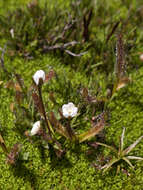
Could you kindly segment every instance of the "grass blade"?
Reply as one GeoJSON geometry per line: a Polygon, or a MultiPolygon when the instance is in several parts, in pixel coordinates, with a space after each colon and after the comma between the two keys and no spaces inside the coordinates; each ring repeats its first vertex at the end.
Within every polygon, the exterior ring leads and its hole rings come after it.
{"type": "Polygon", "coordinates": [[[113,159],[108,163],[101,167],[101,169],[105,169],[103,171],[103,173],[107,171],[112,165],[119,161],[119,159],[115,158],[113,159]]]}
{"type": "Polygon", "coordinates": [[[126,155],[134,148],[135,148],[136,145],[142,140],[143,136],[140,137],[132,144],[126,149],[123,151],[123,154],[126,155]]]}
{"type": "Polygon", "coordinates": [[[116,47],[117,59],[116,57],[117,61],[116,59],[115,72],[118,80],[119,80],[124,76],[126,71],[125,70],[126,63],[125,62],[125,57],[124,46],[123,42],[122,35],[120,32],[117,36],[117,42],[116,47]]]}
{"type": "Polygon", "coordinates": [[[142,160],[143,160],[143,158],[141,157],[131,156],[127,156],[128,160],[129,159],[142,160]]]}
{"type": "Polygon", "coordinates": [[[130,165],[133,170],[134,168],[134,167],[128,159],[127,157],[123,157],[122,159],[127,163],[129,164],[127,165],[130,165]]]}
{"type": "Polygon", "coordinates": [[[105,143],[96,142],[97,145],[100,145],[108,148],[114,152],[117,153],[117,151],[114,147],[104,144],[105,143]]]}
{"type": "Polygon", "coordinates": [[[124,142],[125,129],[124,127],[123,130],[121,137],[120,144],[120,150],[122,151],[123,150],[124,142]]]}

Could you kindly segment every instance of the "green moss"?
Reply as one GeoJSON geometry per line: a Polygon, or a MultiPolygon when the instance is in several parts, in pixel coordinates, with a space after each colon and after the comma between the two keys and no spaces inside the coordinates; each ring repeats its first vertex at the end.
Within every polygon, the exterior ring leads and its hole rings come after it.
{"type": "MultiPolygon", "coordinates": [[[[2,154],[0,161],[0,185],[1,189],[33,189],[31,188],[47,190],[48,189],[68,189],[72,190],[81,189],[99,189],[107,190],[112,189],[116,190],[123,189],[131,189],[135,188],[138,189],[143,181],[142,174],[143,162],[136,163],[136,170],[132,172],[129,168],[131,175],[128,177],[122,173],[118,176],[115,176],[114,169],[104,175],[91,166],[91,161],[87,160],[86,152],[88,148],[86,144],[76,146],[71,149],[71,145],[67,145],[67,152],[64,158],[58,160],[51,151],[51,155],[48,150],[43,150],[37,145],[31,144],[17,133],[14,131],[14,117],[10,111],[9,106],[12,101],[11,91],[5,89],[3,84],[0,89],[1,93],[1,108],[0,113],[1,117],[0,120],[4,138],[8,147],[10,147],[17,142],[23,143],[22,153],[28,152],[29,156],[27,161],[20,160],[14,168],[5,164],[5,156],[2,154]]],[[[111,143],[114,140],[116,145],[124,125],[126,128],[126,132],[125,145],[128,145],[140,136],[142,133],[143,128],[142,123],[143,122],[142,115],[143,110],[142,105],[143,98],[142,97],[142,81],[140,77],[143,73],[142,67],[138,72],[138,76],[136,73],[131,74],[133,82],[123,89],[120,90],[112,101],[109,106],[111,113],[111,119],[106,130],[107,134],[106,133],[107,142],[111,143]]],[[[43,69],[47,71],[52,67],[62,79],[63,72],[67,78],[73,82],[75,86],[79,84],[79,79],[81,84],[87,84],[87,77],[83,74],[72,72],[72,78],[71,75],[71,68],[68,66],[62,66],[61,61],[48,55],[42,58],[32,61],[25,61],[21,59],[15,59],[11,64],[12,68],[17,72],[22,75],[27,85],[31,82],[31,78],[34,72],[38,69],[43,69]]],[[[143,156],[143,145],[141,142],[134,150],[133,154],[143,156]]],[[[97,156],[95,150],[95,156],[92,162],[96,162],[97,156]]],[[[5,64],[8,67],[9,60],[5,64]]]]}
{"type": "MultiPolygon", "coordinates": [[[[63,139],[63,144],[66,148],[67,152],[63,158],[59,159],[55,156],[54,152],[43,148],[38,141],[36,144],[29,142],[23,134],[19,134],[15,126],[15,118],[10,109],[10,105],[14,100],[14,93],[12,89],[5,88],[8,79],[5,72],[0,71],[0,81],[4,81],[0,86],[0,130],[5,140],[6,144],[9,149],[16,143],[19,142],[22,144],[22,148],[19,159],[16,165],[12,167],[6,164],[6,158],[0,147],[0,190],[34,190],[53,190],[99,190],[141,190],[143,182],[143,162],[133,162],[135,169],[133,172],[126,164],[122,163],[123,168],[127,169],[131,175],[129,176],[121,172],[117,177],[115,174],[115,167],[103,175],[102,172],[93,167],[92,163],[97,162],[98,155],[104,153],[109,153],[103,148],[96,150],[93,155],[87,155],[88,147],[87,142],[80,145],[72,145],[63,139]],[[24,152],[29,156],[24,159],[24,152]]],[[[37,58],[29,61],[18,57],[12,59],[8,56],[5,56],[5,65],[9,72],[15,72],[21,75],[24,80],[26,86],[29,88],[32,82],[32,77],[36,70],[42,69],[48,73],[52,68],[57,72],[58,80],[53,79],[43,87],[44,97],[47,107],[47,111],[52,109],[56,114],[57,109],[49,101],[49,92],[54,92],[59,108],[65,103],[72,101],[79,106],[79,112],[83,112],[79,118],[72,124],[78,132],[85,131],[90,125],[90,119],[86,120],[86,115],[91,119],[91,111],[89,107],[86,107],[86,111],[82,109],[83,100],[81,100],[80,93],[81,87],[88,87],[91,93],[96,94],[99,89],[98,97],[106,95],[107,86],[112,80],[112,74],[115,57],[114,53],[115,39],[111,40],[108,45],[104,44],[106,36],[109,32],[110,25],[105,26],[110,20],[113,24],[120,18],[124,20],[128,12],[130,1],[126,1],[124,4],[120,1],[112,0],[106,4],[104,13],[102,2],[96,3],[94,5],[97,11],[96,18],[91,24],[91,40],[95,41],[96,48],[90,47],[88,53],[82,57],[65,59],[70,62],[65,62],[63,57],[48,54],[43,56],[37,54],[37,58]],[[109,76],[103,69],[107,67],[111,68],[109,76]],[[120,8],[119,15],[116,7],[120,8]],[[105,19],[105,13],[107,13],[107,19],[105,19]],[[103,54],[107,54],[106,60],[103,54]],[[96,63],[102,63],[96,67],[96,63]]],[[[106,141],[108,145],[114,143],[118,145],[123,126],[126,128],[125,139],[125,146],[129,145],[142,135],[143,127],[143,76],[143,68],[138,57],[138,52],[142,51],[141,43],[142,39],[141,25],[136,28],[139,22],[134,16],[125,29],[125,40],[128,46],[134,44],[127,59],[129,64],[131,83],[117,92],[114,98],[107,107],[109,109],[110,117],[106,127],[106,141]],[[140,68],[137,71],[133,69],[136,65],[140,68]],[[137,32],[134,34],[133,29],[137,32]]],[[[24,119],[17,126],[21,131],[30,130],[32,126],[32,122],[27,124],[24,119]]],[[[132,152],[133,155],[143,156],[143,141],[132,152]]],[[[141,1],[133,0],[133,13],[140,7],[141,1]]],[[[57,2],[63,7],[68,7],[70,2],[61,0],[57,2]]],[[[6,9],[4,10],[8,10],[14,6],[10,3],[8,8],[3,0],[0,5],[6,9]]],[[[13,1],[17,6],[24,5],[26,1],[13,1]]],[[[54,2],[51,7],[53,10],[54,2]]]]}

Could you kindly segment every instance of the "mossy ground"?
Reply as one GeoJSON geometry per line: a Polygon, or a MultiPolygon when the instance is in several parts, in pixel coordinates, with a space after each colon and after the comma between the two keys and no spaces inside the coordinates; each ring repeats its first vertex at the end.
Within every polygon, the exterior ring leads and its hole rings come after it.
{"type": "MultiPolygon", "coordinates": [[[[29,143],[25,136],[20,135],[15,129],[14,117],[10,110],[10,105],[14,100],[13,95],[13,91],[4,87],[7,81],[5,74],[1,72],[0,78],[3,82],[0,86],[0,129],[5,140],[6,144],[9,148],[14,144],[18,142],[22,143],[22,151],[29,154],[28,159],[24,160],[24,159],[19,160],[15,167],[10,166],[5,163],[5,156],[0,147],[0,190],[51,190],[94,190],[98,189],[105,190],[142,190],[143,178],[143,162],[132,162],[135,166],[135,171],[131,170],[126,164],[122,163],[122,166],[129,171],[130,176],[128,176],[122,172],[117,176],[115,167],[114,167],[103,175],[101,171],[99,171],[92,166],[92,162],[96,162],[100,150],[96,150],[92,156],[87,155],[88,145],[85,143],[78,145],[73,145],[65,141],[63,143],[67,150],[67,151],[64,157],[60,159],[57,158],[54,153],[44,149],[38,144],[29,143]]],[[[5,65],[9,72],[13,70],[21,75],[25,82],[26,86],[30,86],[32,82],[32,76],[37,69],[42,69],[48,72],[52,67],[58,75],[60,86],[53,81],[44,87],[44,93],[45,101],[48,101],[48,92],[51,90],[56,92],[56,96],[59,106],[61,106],[69,101],[73,101],[78,105],[80,99],[78,89],[81,85],[90,88],[94,93],[94,84],[96,92],[96,83],[100,84],[103,94],[105,93],[106,83],[104,84],[106,78],[104,72],[93,67],[90,76],[82,67],[82,63],[86,63],[88,56],[76,58],[72,61],[77,65],[73,69],[73,63],[63,64],[62,57],[60,58],[50,54],[40,55],[36,58],[30,61],[17,57],[11,60],[9,56],[5,56],[5,65]],[[66,90],[69,84],[68,81],[71,83],[70,90],[66,90]]],[[[128,59],[129,64],[136,65],[139,67],[136,71],[132,66],[129,70],[131,81],[126,87],[119,90],[108,106],[110,117],[106,130],[106,142],[111,145],[114,142],[118,146],[120,136],[122,132],[122,128],[126,127],[125,140],[125,146],[128,146],[143,134],[143,95],[143,68],[139,60],[137,52],[141,50],[140,40],[136,48],[134,47],[128,59]]],[[[134,150],[131,154],[143,157],[143,141],[134,150]]],[[[88,122],[81,118],[78,122],[76,128],[79,127],[81,131],[88,126],[88,122]]],[[[23,131],[27,129],[31,129],[31,126],[24,125],[21,121],[18,127],[23,131]]],[[[111,11],[116,12],[117,7],[114,3],[118,1],[111,1],[113,2],[108,6],[113,8],[111,11]]],[[[123,18],[127,11],[119,2],[123,18]]],[[[133,1],[133,5],[134,9],[138,7],[136,1],[133,1]]],[[[140,28],[137,32],[140,39],[140,28]]],[[[101,147],[100,152],[106,151],[101,147]]],[[[113,62],[114,58],[110,60],[113,62]]],[[[98,59],[97,55],[94,56],[98,59]]],[[[100,37],[102,38],[102,32],[100,37]]]]}

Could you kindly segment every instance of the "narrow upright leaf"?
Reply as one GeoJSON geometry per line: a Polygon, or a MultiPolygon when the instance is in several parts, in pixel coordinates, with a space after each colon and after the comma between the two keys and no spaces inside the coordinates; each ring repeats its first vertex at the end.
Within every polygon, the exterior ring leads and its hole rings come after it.
{"type": "Polygon", "coordinates": [[[143,136],[142,136],[140,137],[136,140],[136,141],[123,151],[123,154],[126,155],[134,148],[135,148],[136,145],[142,140],[143,136]]]}
{"type": "Polygon", "coordinates": [[[88,41],[89,39],[89,27],[91,20],[93,12],[93,10],[91,9],[88,11],[89,12],[85,14],[83,18],[83,27],[84,25],[83,30],[83,35],[84,41],[88,41]]]}
{"type": "Polygon", "coordinates": [[[120,150],[122,151],[123,150],[124,142],[124,136],[125,132],[125,128],[124,126],[123,130],[120,141],[120,150]]]}
{"type": "Polygon", "coordinates": [[[42,104],[38,95],[36,94],[38,93],[32,93],[32,96],[34,103],[38,110],[41,115],[44,115],[44,112],[42,104]]]}
{"type": "Polygon", "coordinates": [[[123,42],[122,35],[120,32],[117,36],[116,52],[116,62],[115,67],[116,81],[115,81],[112,93],[112,95],[118,90],[121,88],[125,87],[126,85],[130,80],[126,75],[126,66],[125,55],[124,46],[123,42]]]}
{"type": "Polygon", "coordinates": [[[122,34],[120,32],[117,36],[116,52],[116,57],[117,55],[116,59],[115,72],[117,76],[118,79],[120,79],[124,76],[126,71],[125,70],[125,65],[126,67],[125,62],[124,47],[122,38],[122,34]]]}
{"type": "Polygon", "coordinates": [[[131,167],[133,170],[134,168],[134,167],[128,159],[127,157],[125,157],[121,158],[128,163],[131,167]]]}

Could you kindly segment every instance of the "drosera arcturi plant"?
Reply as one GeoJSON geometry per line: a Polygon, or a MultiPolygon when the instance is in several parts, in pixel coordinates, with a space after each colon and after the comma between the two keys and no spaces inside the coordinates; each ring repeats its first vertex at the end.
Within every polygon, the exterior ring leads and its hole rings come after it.
{"type": "MultiPolygon", "coordinates": [[[[77,115],[78,111],[77,107],[75,107],[73,103],[70,109],[66,104],[66,110],[64,105],[61,113],[59,109],[59,113],[62,119],[66,119],[66,125],[62,124],[59,119],[56,118],[54,112],[50,111],[47,114],[43,100],[42,87],[44,85],[56,75],[52,69],[47,75],[43,70],[38,70],[33,76],[33,84],[30,88],[30,92],[23,86],[24,84],[22,79],[20,75],[14,74],[16,81],[11,83],[12,88],[16,89],[16,97],[15,101],[18,106],[16,111],[14,104],[11,109],[14,113],[19,112],[20,108],[29,108],[32,116],[29,120],[32,119],[32,121],[40,121],[41,124],[36,127],[34,134],[39,136],[48,144],[52,145],[58,157],[61,157],[65,151],[62,148],[62,146],[57,139],[57,134],[64,137],[70,141],[77,142],[81,143],[93,137],[105,128],[105,119],[103,114],[98,122],[94,123],[93,127],[87,131],[81,134],[76,134],[74,130],[71,128],[70,123],[73,117],[77,115]],[[30,101],[30,94],[33,99],[34,106],[30,101]],[[26,98],[27,103],[24,102],[26,98]]],[[[130,146],[127,149],[123,150],[123,145],[124,133],[124,129],[121,138],[121,144],[119,148],[119,151],[114,148],[103,143],[97,142],[95,143],[98,145],[104,146],[109,148],[113,150],[116,154],[116,158],[112,160],[107,164],[101,167],[105,172],[109,168],[115,163],[121,160],[125,161],[132,167],[133,167],[129,159],[135,159],[142,160],[142,158],[134,156],[128,156],[128,154],[139,142],[143,137],[142,136],[130,146]]],[[[8,163],[14,163],[18,155],[21,146],[19,144],[15,144],[11,152],[12,153],[7,154],[8,158],[8,163]]],[[[87,102],[95,103],[97,101],[95,97],[90,96],[87,90],[88,89],[84,89],[84,97],[87,102]]],[[[25,133],[28,138],[32,138],[32,133],[33,127],[30,133],[27,132],[25,133]]],[[[56,101],[52,95],[51,99],[56,105],[56,101]]],[[[3,143],[3,138],[1,138],[1,145],[5,145],[3,143]]],[[[26,113],[24,116],[25,118],[29,114],[29,110],[27,115],[26,113]]],[[[27,111],[26,109],[23,111],[27,112],[27,111]]],[[[28,127],[30,124],[28,122],[28,127]]],[[[35,123],[33,126],[34,127],[35,123]]]]}
{"type": "MultiPolygon", "coordinates": [[[[42,114],[45,120],[48,127],[48,131],[50,135],[54,134],[54,130],[59,133],[61,134],[68,139],[69,139],[72,141],[82,142],[94,136],[100,132],[101,131],[102,131],[105,126],[104,116],[100,121],[100,122],[91,129],[90,128],[87,132],[80,135],[76,135],[70,125],[71,119],[77,115],[78,109],[75,105],[71,102],[62,106],[62,112],[60,112],[61,117],[65,117],[63,118],[67,119],[66,126],[63,126],[56,118],[53,112],[50,112],[50,117],[48,117],[45,111],[44,105],[42,97],[41,85],[39,83],[38,86],[38,92],[39,98],[35,93],[32,95],[36,106],[37,106],[39,110],[42,114]]],[[[45,77],[39,75],[38,77],[45,79],[47,77],[43,76],[45,77]]],[[[37,70],[36,74],[38,72],[37,70]]],[[[36,78],[35,82],[37,80],[36,78]]],[[[45,71],[40,71],[43,72],[45,71]]]]}
{"type": "MultiPolygon", "coordinates": [[[[16,82],[8,83],[16,90],[15,99],[18,105],[18,110],[21,109],[25,115],[24,117],[30,115],[29,120],[36,121],[40,121],[40,127],[35,134],[39,135],[46,143],[52,144],[57,155],[61,157],[64,151],[63,150],[61,144],[57,141],[56,136],[57,138],[57,133],[63,136],[67,139],[73,142],[83,142],[93,137],[103,130],[105,126],[105,121],[104,116],[96,123],[93,124],[91,128],[87,131],[81,134],[76,134],[74,130],[72,129],[70,124],[72,119],[71,116],[64,118],[64,111],[62,112],[59,111],[61,118],[65,119],[65,125],[61,124],[60,120],[56,118],[55,114],[52,111],[47,114],[42,95],[42,89],[43,83],[50,80],[54,76],[54,72],[52,71],[47,75],[45,75],[44,71],[39,70],[41,71],[37,71],[33,77],[34,83],[30,89],[30,93],[26,92],[25,88],[21,82],[21,78],[18,74],[14,74],[15,80],[16,78],[16,82]],[[35,105],[31,104],[28,96],[26,95],[31,93],[33,101],[35,105]],[[23,102],[23,97],[27,102],[26,107],[23,102]],[[30,108],[30,111],[27,110],[30,108]],[[46,125],[46,128],[43,127],[46,125]],[[36,113],[38,110],[38,114],[36,113]]],[[[125,64],[126,66],[124,55],[124,49],[121,32],[117,36],[117,58],[115,70],[116,78],[115,82],[113,86],[111,97],[109,97],[109,102],[113,98],[114,93],[120,89],[120,88],[124,87],[129,80],[125,75],[125,64]]],[[[107,97],[99,99],[95,96],[94,98],[89,94],[88,89],[84,88],[82,95],[86,102],[93,104],[108,103],[107,97]]],[[[69,45],[74,45],[78,42],[67,42],[69,43],[62,44],[62,46],[58,45],[54,45],[50,47],[47,47],[47,50],[54,50],[66,47],[69,45]]],[[[11,108],[16,114],[16,111],[13,104],[11,104],[11,108]]],[[[28,138],[32,138],[29,133],[25,132],[28,138]]],[[[91,12],[89,10],[89,20],[92,13],[92,9],[91,12]]],[[[85,17],[84,19],[85,23],[87,22],[85,17]]],[[[86,38],[85,36],[85,40],[87,40],[86,38]]],[[[53,98],[51,95],[51,99],[53,98]]]]}
{"type": "MultiPolygon", "coordinates": [[[[94,144],[102,146],[109,149],[113,152],[114,156],[108,163],[100,167],[103,171],[104,172],[105,172],[113,166],[115,164],[120,162],[118,161],[122,161],[121,160],[126,162],[133,170],[134,168],[134,167],[130,161],[131,160],[143,160],[143,158],[141,157],[136,156],[132,156],[128,155],[136,146],[143,138],[143,136],[139,137],[135,142],[128,147],[124,149],[124,140],[125,128],[123,128],[123,130],[122,134],[120,138],[119,148],[118,149],[113,146],[108,145],[103,143],[97,142],[94,144]]],[[[121,167],[119,164],[117,167],[117,175],[119,172],[121,167]]]]}
{"type": "MultiPolygon", "coordinates": [[[[92,127],[87,131],[81,134],[76,134],[74,130],[72,129],[70,124],[73,116],[77,116],[78,108],[73,105],[68,109],[68,105],[72,103],[66,104],[66,110],[64,104],[62,108],[62,113],[59,109],[59,113],[62,119],[65,119],[65,125],[61,124],[60,119],[57,119],[54,112],[50,111],[46,112],[46,109],[43,100],[42,87],[45,83],[57,75],[55,73],[52,69],[47,75],[43,70],[38,70],[33,76],[33,84],[30,88],[30,91],[26,88],[22,79],[20,75],[14,73],[15,81],[9,81],[6,86],[8,88],[11,86],[16,91],[15,96],[15,100],[17,105],[16,107],[14,102],[11,106],[11,109],[19,120],[17,113],[20,111],[25,112],[21,114],[25,117],[29,116],[29,123],[31,119],[40,122],[40,128],[39,125],[36,129],[35,135],[40,136],[47,144],[51,143],[58,157],[61,157],[64,152],[62,145],[58,142],[57,138],[57,134],[60,135],[73,142],[77,142],[81,143],[93,137],[98,134],[104,129],[105,125],[105,119],[103,114],[98,122],[93,123],[92,127]],[[31,102],[30,96],[32,97],[34,105],[31,102]],[[26,104],[24,103],[26,99],[26,104]],[[45,127],[46,124],[46,129],[45,127]]],[[[121,82],[120,81],[124,75],[124,62],[122,63],[123,59],[123,55],[122,44],[121,36],[118,40],[119,52],[117,64],[118,67],[117,72],[117,82],[121,82]]],[[[90,96],[88,89],[84,88],[82,90],[82,96],[85,101],[89,104],[99,104],[103,104],[109,101],[104,98],[100,98],[100,99],[95,96],[90,96]]],[[[55,101],[54,97],[49,91],[50,99],[54,105],[58,103],[55,101]]],[[[32,135],[26,131],[25,134],[28,138],[32,138],[32,135]]],[[[116,87],[116,82],[115,85],[116,87]]],[[[111,98],[112,100],[112,95],[111,98]]]]}
{"type": "MultiPolygon", "coordinates": [[[[43,100],[42,93],[42,86],[45,80],[48,79],[48,75],[46,78],[45,72],[42,70],[38,70],[33,76],[33,81],[35,84],[34,86],[33,84],[33,89],[32,96],[34,103],[37,108],[39,112],[41,117],[45,122],[48,131],[46,134],[46,131],[42,130],[42,133],[38,134],[42,136],[45,141],[45,135],[46,137],[47,143],[49,143],[53,144],[54,149],[58,156],[60,151],[61,154],[60,155],[64,152],[61,145],[56,139],[54,136],[53,129],[51,127],[50,122],[47,116],[43,100]]],[[[51,79],[54,75],[54,72],[53,75],[52,74],[51,79]]]]}
{"type": "MultiPolygon", "coordinates": [[[[61,157],[65,151],[62,147],[62,145],[59,141],[60,137],[64,137],[68,140],[74,143],[80,143],[89,139],[93,137],[103,130],[105,126],[105,122],[104,113],[98,122],[94,123],[91,128],[81,134],[77,134],[71,126],[72,118],[78,116],[78,108],[72,103],[64,104],[61,110],[59,107],[58,111],[60,116],[61,117],[57,119],[54,112],[47,110],[46,105],[43,100],[43,95],[42,86],[44,85],[57,75],[54,70],[50,70],[47,75],[43,70],[38,70],[33,76],[33,84],[29,89],[24,86],[24,82],[19,74],[15,74],[15,80],[9,82],[4,86],[7,88],[12,88],[16,91],[15,96],[15,102],[12,102],[10,106],[11,111],[14,113],[16,119],[15,123],[17,129],[17,121],[18,125],[24,125],[24,127],[21,132],[18,126],[18,130],[22,136],[25,134],[29,140],[33,138],[32,136],[36,135],[40,137],[42,141],[46,142],[46,145],[51,144],[57,156],[61,157]],[[32,121],[34,123],[31,132],[29,132],[29,126],[32,121]],[[61,118],[65,122],[61,123],[61,118]],[[26,125],[25,125],[24,120],[26,120],[26,125]],[[23,123],[19,122],[23,120],[23,123]]],[[[49,91],[50,99],[55,106],[57,106],[57,102],[49,91]]]]}

